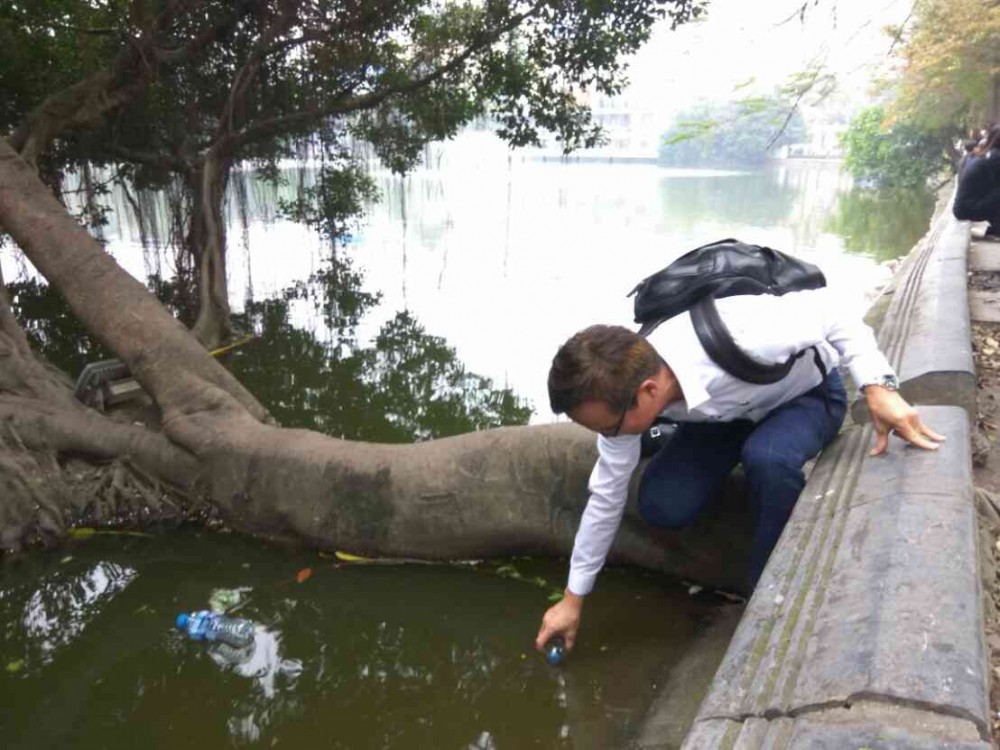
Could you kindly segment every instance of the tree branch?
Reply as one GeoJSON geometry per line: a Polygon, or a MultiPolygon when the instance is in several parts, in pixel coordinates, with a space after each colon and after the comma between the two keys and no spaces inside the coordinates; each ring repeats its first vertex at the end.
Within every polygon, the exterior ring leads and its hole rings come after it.
{"type": "Polygon", "coordinates": [[[126,161],[143,164],[148,166],[161,167],[181,171],[185,170],[189,166],[182,158],[157,152],[147,152],[116,145],[105,146],[107,153],[126,161]]]}
{"type": "Polygon", "coordinates": [[[49,96],[29,113],[6,141],[32,165],[39,155],[61,133],[68,129],[79,127],[90,127],[104,116],[132,100],[156,75],[158,68],[149,61],[177,64],[196,54],[237,22],[252,0],[244,0],[225,18],[207,26],[189,42],[177,50],[165,53],[157,48],[157,38],[179,14],[204,6],[204,0],[172,0],[141,34],[119,52],[109,67],[49,96]]]}
{"type": "Polygon", "coordinates": [[[914,13],[914,9],[911,8],[910,12],[899,26],[895,33],[891,44],[886,53],[887,58],[892,54],[896,46],[901,40],[907,24],[908,24],[914,13]]]}
{"type": "Polygon", "coordinates": [[[339,116],[374,108],[392,97],[409,94],[426,87],[462,66],[473,55],[498,41],[529,18],[537,14],[545,4],[545,0],[540,0],[528,9],[492,32],[482,34],[461,52],[448,62],[420,77],[345,101],[338,95],[330,105],[302,110],[288,115],[268,119],[246,128],[240,132],[224,136],[216,145],[220,150],[231,151],[254,141],[285,129],[327,117],[339,116]]]}
{"type": "Polygon", "coordinates": [[[64,30],[89,35],[103,35],[101,36],[113,35],[120,32],[121,28],[109,27],[87,28],[63,23],[56,21],[49,21],[39,24],[48,28],[64,30]]]}
{"type": "Polygon", "coordinates": [[[249,87],[257,76],[270,48],[277,38],[290,29],[296,18],[296,12],[302,0],[282,0],[275,18],[259,37],[244,64],[236,73],[230,90],[230,94],[223,109],[219,124],[219,136],[232,132],[234,115],[237,108],[242,105],[249,87]]]}

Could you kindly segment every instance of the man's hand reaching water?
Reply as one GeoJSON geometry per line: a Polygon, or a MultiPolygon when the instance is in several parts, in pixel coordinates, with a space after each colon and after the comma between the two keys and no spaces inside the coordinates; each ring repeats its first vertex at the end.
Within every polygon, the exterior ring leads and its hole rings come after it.
{"type": "Polygon", "coordinates": [[[556,635],[561,635],[565,641],[565,647],[567,651],[572,650],[580,622],[584,597],[572,593],[567,589],[564,593],[564,598],[548,609],[543,617],[542,624],[535,641],[536,650],[543,652],[547,642],[556,635]]]}

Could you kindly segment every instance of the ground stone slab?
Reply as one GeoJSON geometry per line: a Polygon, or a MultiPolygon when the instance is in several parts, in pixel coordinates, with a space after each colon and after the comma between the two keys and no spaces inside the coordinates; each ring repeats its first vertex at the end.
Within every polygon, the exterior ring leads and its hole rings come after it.
{"type": "Polygon", "coordinates": [[[989,241],[980,241],[971,243],[969,254],[969,271],[1000,272],[1000,243],[989,241]]]}
{"type": "Polygon", "coordinates": [[[969,298],[969,306],[971,319],[977,322],[986,322],[995,323],[1000,322],[1000,292],[988,291],[971,290],[968,292],[969,298]]]}

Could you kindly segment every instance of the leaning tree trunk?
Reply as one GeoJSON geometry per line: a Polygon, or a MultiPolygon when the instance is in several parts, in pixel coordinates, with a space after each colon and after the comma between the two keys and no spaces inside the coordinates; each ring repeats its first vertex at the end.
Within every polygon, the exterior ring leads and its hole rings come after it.
{"type": "MultiPolygon", "coordinates": [[[[296,538],[326,549],[342,549],[362,554],[443,559],[525,554],[567,554],[586,496],[586,481],[595,456],[594,439],[588,432],[569,424],[493,430],[413,445],[378,445],[340,440],[309,431],[279,428],[269,423],[265,409],[135,280],[127,274],[54,200],[27,165],[7,145],[0,145],[0,221],[46,278],[59,289],[83,324],[128,364],[162,414],[162,432],[172,449],[197,466],[187,474],[200,477],[198,487],[236,528],[255,533],[296,538]]],[[[746,555],[732,552],[746,547],[745,515],[728,516],[691,534],[655,534],[628,514],[616,547],[614,558],[722,584],[737,584],[746,555]]],[[[164,457],[163,466],[151,469],[166,477],[169,466],[164,457]]]]}
{"type": "Polygon", "coordinates": [[[188,250],[195,259],[198,276],[198,315],[192,330],[197,338],[209,351],[229,341],[232,334],[226,266],[226,242],[224,208],[225,193],[232,165],[231,160],[219,156],[213,147],[204,155],[200,169],[195,174],[193,211],[187,241],[188,250]]]}
{"type": "Polygon", "coordinates": [[[193,512],[201,514],[206,510],[192,491],[199,467],[195,458],[166,439],[164,435],[143,425],[116,423],[83,406],[74,397],[67,376],[35,356],[14,316],[0,275],[0,548],[17,549],[26,543],[60,538],[72,524],[130,523],[168,518],[184,518],[193,512]]]}

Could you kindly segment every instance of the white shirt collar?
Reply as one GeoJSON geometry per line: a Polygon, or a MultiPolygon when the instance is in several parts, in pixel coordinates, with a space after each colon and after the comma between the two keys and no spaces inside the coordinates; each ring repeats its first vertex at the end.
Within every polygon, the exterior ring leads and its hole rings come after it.
{"type": "Polygon", "coordinates": [[[672,363],[664,356],[664,360],[675,376],[681,389],[682,397],[688,411],[696,409],[709,400],[709,395],[699,374],[705,374],[706,370],[691,358],[680,356],[672,363]]]}

